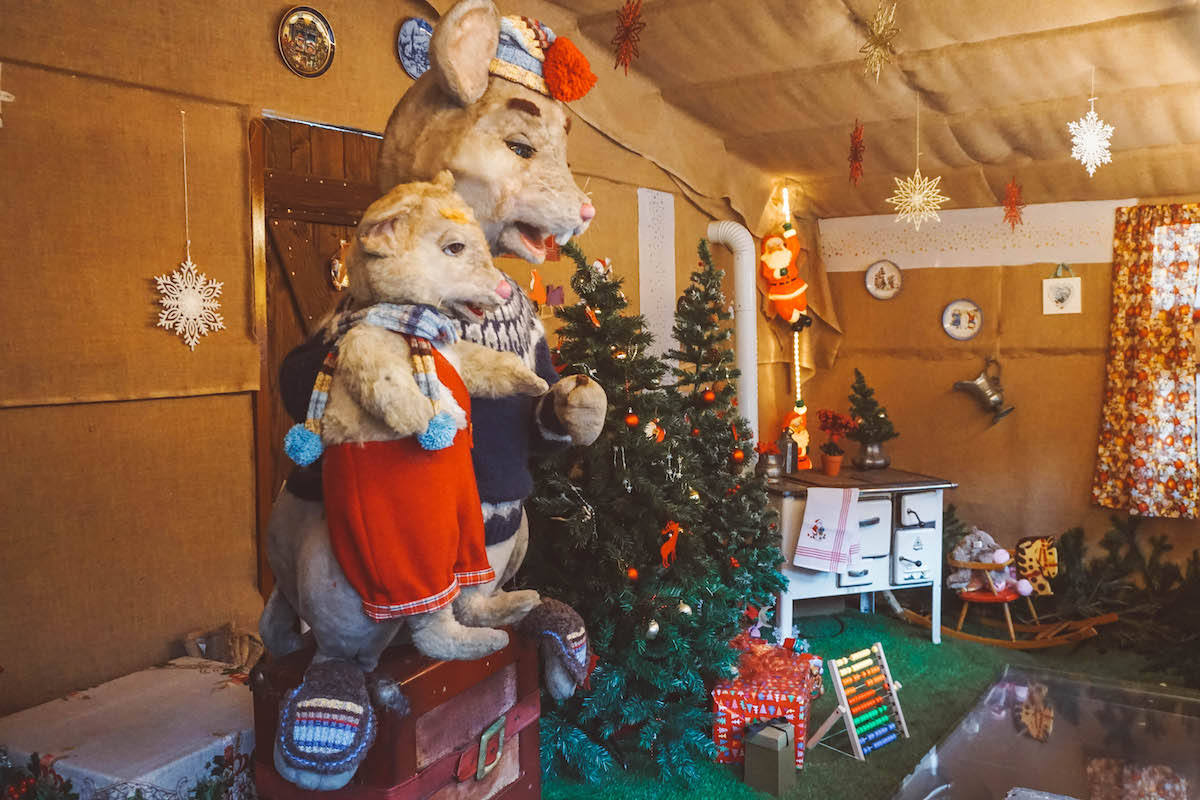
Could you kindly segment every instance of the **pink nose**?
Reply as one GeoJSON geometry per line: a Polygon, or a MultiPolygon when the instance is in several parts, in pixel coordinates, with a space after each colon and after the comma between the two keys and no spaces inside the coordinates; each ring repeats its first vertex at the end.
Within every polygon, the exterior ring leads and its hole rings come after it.
{"type": "Polygon", "coordinates": [[[593,204],[589,203],[585,203],[581,206],[580,215],[584,223],[594,218],[596,210],[593,204]]]}
{"type": "Polygon", "coordinates": [[[508,299],[511,295],[512,290],[511,286],[507,280],[501,280],[494,291],[503,299],[508,299]]]}

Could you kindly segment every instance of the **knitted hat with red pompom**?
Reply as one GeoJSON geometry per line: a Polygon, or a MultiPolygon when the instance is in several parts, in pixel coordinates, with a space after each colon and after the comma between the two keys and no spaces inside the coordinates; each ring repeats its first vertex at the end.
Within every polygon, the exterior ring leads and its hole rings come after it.
{"type": "Polygon", "coordinates": [[[545,95],[564,102],[570,102],[581,98],[595,85],[597,78],[591,71],[587,59],[569,39],[557,37],[549,27],[527,17],[509,16],[502,18],[499,43],[496,54],[489,66],[490,74],[512,81],[545,95]]]}

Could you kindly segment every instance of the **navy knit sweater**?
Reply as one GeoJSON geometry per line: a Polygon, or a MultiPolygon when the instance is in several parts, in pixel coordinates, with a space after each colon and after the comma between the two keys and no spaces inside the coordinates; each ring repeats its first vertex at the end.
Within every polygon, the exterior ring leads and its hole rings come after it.
{"type": "MultiPolygon", "coordinates": [[[[537,399],[524,396],[472,400],[473,462],[484,515],[486,543],[493,544],[510,538],[519,526],[523,503],[534,487],[529,467],[530,454],[546,454],[569,446],[570,438],[554,411],[550,394],[537,399]]],[[[496,350],[513,352],[550,385],[559,379],[552,365],[544,329],[534,307],[516,282],[508,278],[513,290],[508,302],[489,313],[481,324],[458,322],[461,337],[496,350]]],[[[285,404],[294,418],[301,422],[306,414],[309,397],[326,348],[321,332],[288,355],[282,366],[280,384],[285,404]]],[[[296,469],[286,483],[290,492],[306,499],[322,499],[319,463],[313,467],[296,469]]]]}

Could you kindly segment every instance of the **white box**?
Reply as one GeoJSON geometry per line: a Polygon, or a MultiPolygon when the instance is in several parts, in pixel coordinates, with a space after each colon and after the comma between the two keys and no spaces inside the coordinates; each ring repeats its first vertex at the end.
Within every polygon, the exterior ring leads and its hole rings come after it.
{"type": "Polygon", "coordinates": [[[232,783],[229,797],[236,800],[250,796],[249,759],[254,744],[252,701],[245,673],[235,673],[230,665],[198,658],[184,657],[43,704],[0,719],[0,744],[6,745],[13,765],[25,765],[32,753],[56,758],[53,768],[80,793],[81,800],[124,800],[140,788],[146,798],[183,800],[200,779],[209,778],[213,756],[225,756],[229,762],[223,777],[232,783]]]}

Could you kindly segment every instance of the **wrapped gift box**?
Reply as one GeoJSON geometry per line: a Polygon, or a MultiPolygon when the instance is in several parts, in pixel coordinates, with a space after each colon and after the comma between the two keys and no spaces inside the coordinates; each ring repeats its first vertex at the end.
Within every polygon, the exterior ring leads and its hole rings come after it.
{"type": "Polygon", "coordinates": [[[796,766],[793,761],[795,730],[793,725],[775,718],[762,723],[759,730],[747,729],[745,736],[745,782],[748,787],[782,798],[794,785],[796,780],[796,766]]]}
{"type": "Polygon", "coordinates": [[[184,800],[199,780],[220,780],[226,787],[226,800],[243,800],[250,795],[249,759],[253,744],[252,701],[245,674],[233,672],[228,664],[191,657],[185,657],[1,718],[0,739],[14,765],[27,764],[32,753],[54,759],[53,770],[73,783],[82,800],[124,800],[140,789],[144,797],[156,800],[184,800]],[[223,757],[219,766],[214,766],[213,758],[223,757]]]}
{"type": "Polygon", "coordinates": [[[717,762],[722,763],[741,763],[744,758],[743,734],[746,725],[759,720],[782,716],[795,727],[795,768],[803,767],[805,741],[813,686],[812,677],[807,667],[808,661],[803,660],[803,670],[772,676],[757,681],[730,680],[720,681],[712,691],[714,718],[713,738],[718,750],[717,762]]]}

